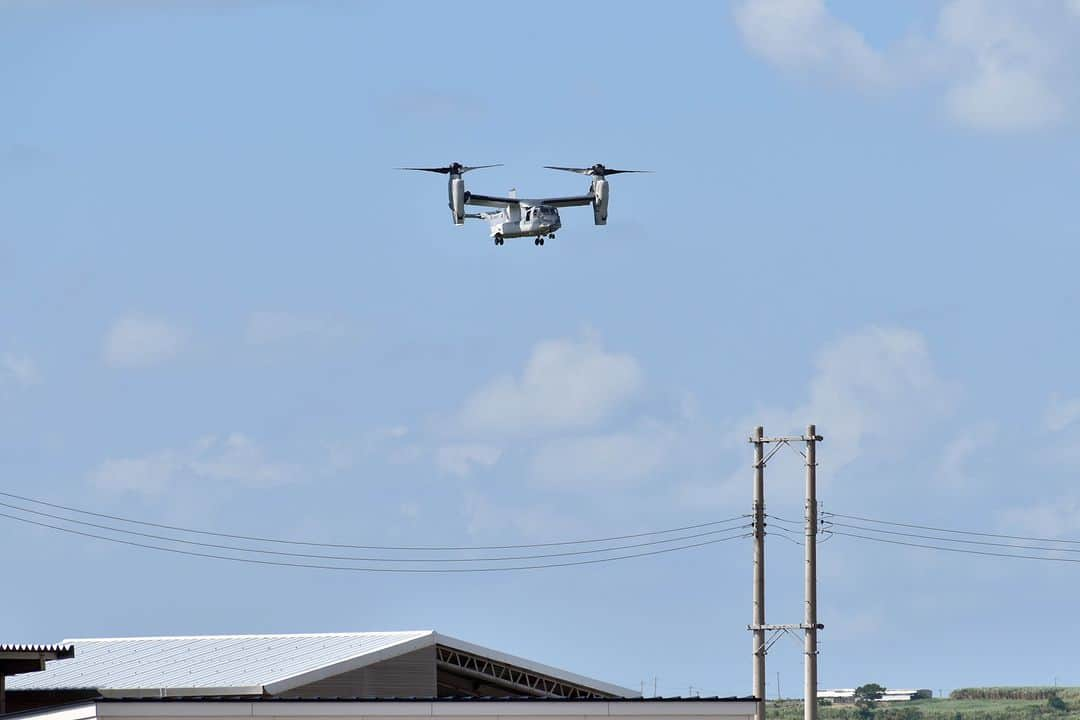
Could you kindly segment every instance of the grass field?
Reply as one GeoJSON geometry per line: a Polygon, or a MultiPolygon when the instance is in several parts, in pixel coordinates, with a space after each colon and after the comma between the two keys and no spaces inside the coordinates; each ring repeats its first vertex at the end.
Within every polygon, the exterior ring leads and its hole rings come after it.
{"type": "MultiPolygon", "coordinates": [[[[874,712],[874,720],[1080,720],[1080,688],[1026,687],[993,687],[989,688],[967,688],[955,691],[949,697],[884,704],[879,704],[874,712]],[[1055,693],[1065,704],[1066,709],[1053,709],[1048,700],[1055,693]]],[[[767,711],[768,720],[801,720],[804,706],[800,700],[769,701],[767,711]]],[[[819,712],[819,720],[860,720],[854,705],[821,705],[819,712]]]]}

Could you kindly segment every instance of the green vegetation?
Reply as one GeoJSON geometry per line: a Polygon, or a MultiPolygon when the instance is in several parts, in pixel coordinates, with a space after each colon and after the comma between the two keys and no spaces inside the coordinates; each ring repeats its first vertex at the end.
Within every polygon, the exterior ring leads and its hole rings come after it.
{"type": "Polygon", "coordinates": [[[886,688],[876,683],[870,683],[858,687],[854,690],[856,713],[857,717],[861,720],[874,720],[876,712],[876,701],[882,697],[886,688]]]}
{"type": "MultiPolygon", "coordinates": [[[[859,688],[863,693],[857,703],[820,703],[818,720],[1080,720],[1080,688],[1028,687],[1007,687],[965,688],[951,692],[949,698],[918,699],[905,702],[882,703],[872,697],[878,690],[871,684],[859,688]]],[[[767,711],[768,720],[801,720],[803,716],[802,702],[795,700],[769,701],[767,711]]]]}
{"type": "Polygon", "coordinates": [[[1047,700],[1056,694],[1063,699],[1071,698],[1075,701],[1080,701],[1080,688],[1034,687],[1009,687],[963,688],[955,690],[950,693],[950,699],[963,700],[1047,700]]]}

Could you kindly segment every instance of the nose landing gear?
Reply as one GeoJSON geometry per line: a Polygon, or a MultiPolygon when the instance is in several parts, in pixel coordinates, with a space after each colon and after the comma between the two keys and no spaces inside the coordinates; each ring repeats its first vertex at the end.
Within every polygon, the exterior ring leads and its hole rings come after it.
{"type": "Polygon", "coordinates": [[[494,243],[496,246],[500,246],[504,244],[504,239],[501,233],[497,233],[494,237],[494,243]]]}
{"type": "Polygon", "coordinates": [[[538,237],[534,239],[534,244],[537,246],[543,246],[545,241],[543,237],[538,236],[538,237]]]}

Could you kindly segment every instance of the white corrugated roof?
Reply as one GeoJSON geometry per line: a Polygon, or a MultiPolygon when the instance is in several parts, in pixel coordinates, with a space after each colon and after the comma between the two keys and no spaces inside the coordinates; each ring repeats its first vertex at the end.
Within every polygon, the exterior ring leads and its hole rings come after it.
{"type": "Polygon", "coordinates": [[[357,667],[424,646],[423,640],[434,634],[429,631],[324,634],[254,635],[69,639],[63,643],[75,645],[76,653],[73,659],[48,663],[45,671],[11,678],[8,689],[96,688],[104,692],[111,690],[144,690],[159,694],[188,694],[191,690],[211,694],[260,694],[265,685],[355,661],[357,667]]]}
{"type": "Polygon", "coordinates": [[[636,696],[634,691],[437,634],[430,630],[415,631],[115,638],[69,639],[62,641],[75,647],[75,658],[47,663],[45,671],[11,677],[6,687],[11,690],[95,688],[107,696],[145,696],[233,695],[277,693],[438,643],[469,652],[621,696],[636,696]]]}

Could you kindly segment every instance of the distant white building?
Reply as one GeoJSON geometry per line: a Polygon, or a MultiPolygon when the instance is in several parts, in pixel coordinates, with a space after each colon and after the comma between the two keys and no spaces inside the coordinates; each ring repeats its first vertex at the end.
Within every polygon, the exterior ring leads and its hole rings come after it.
{"type": "MultiPolygon", "coordinates": [[[[932,691],[928,689],[890,689],[883,690],[882,697],[875,702],[890,702],[907,701],[932,697],[932,691]]],[[[844,689],[819,690],[818,695],[819,700],[829,700],[835,703],[855,703],[855,688],[846,688],[844,689]]]]}

